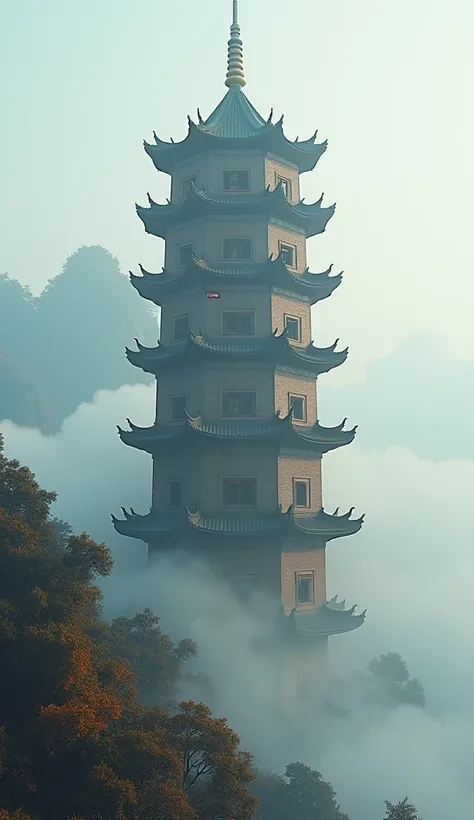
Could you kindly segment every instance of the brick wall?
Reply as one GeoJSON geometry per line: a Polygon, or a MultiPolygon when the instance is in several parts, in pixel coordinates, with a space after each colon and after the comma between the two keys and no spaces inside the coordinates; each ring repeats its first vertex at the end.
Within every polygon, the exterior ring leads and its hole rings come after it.
{"type": "Polygon", "coordinates": [[[281,556],[281,581],[282,601],[286,615],[290,613],[296,606],[296,573],[314,572],[315,596],[315,605],[301,606],[301,610],[313,609],[322,604],[326,599],[326,572],[325,553],[323,549],[304,552],[283,552],[281,556]]]}
{"type": "Polygon", "coordinates": [[[301,344],[307,346],[311,340],[311,313],[309,304],[299,300],[293,299],[276,294],[273,294],[271,299],[272,327],[280,332],[284,331],[285,323],[285,314],[301,319],[301,329],[302,335],[301,344]]]}
{"type": "Polygon", "coordinates": [[[183,370],[166,372],[158,381],[157,394],[157,419],[160,424],[167,424],[170,420],[170,400],[172,396],[187,395],[187,407],[191,412],[195,412],[201,409],[203,405],[203,398],[205,386],[199,370],[194,370],[189,367],[183,370]]]}
{"type": "Polygon", "coordinates": [[[226,287],[222,290],[220,299],[208,299],[206,292],[202,290],[186,293],[171,300],[163,306],[161,316],[161,334],[160,338],[163,344],[170,344],[172,340],[172,332],[173,318],[184,315],[190,315],[190,327],[196,332],[201,330],[210,337],[222,336],[222,312],[227,311],[254,311],[255,336],[268,336],[272,331],[271,304],[268,291],[255,288],[251,290],[239,287],[232,291],[226,287]]]}
{"type": "Polygon", "coordinates": [[[222,259],[222,242],[223,238],[243,237],[252,239],[253,255],[253,260],[264,262],[268,257],[267,221],[263,218],[257,217],[252,218],[235,216],[229,217],[220,217],[216,216],[211,219],[190,222],[169,232],[165,253],[166,267],[172,269],[178,264],[177,253],[178,245],[193,242],[194,246],[194,253],[198,256],[204,255],[211,264],[218,264],[222,259]]]}
{"type": "Polygon", "coordinates": [[[288,398],[289,394],[304,395],[307,397],[307,424],[312,425],[316,424],[317,416],[316,380],[277,372],[274,377],[275,387],[275,410],[286,416],[288,412],[289,403],[288,398]]]}
{"type": "Polygon", "coordinates": [[[174,173],[172,183],[172,201],[177,202],[183,200],[183,182],[191,177],[196,176],[196,186],[201,190],[204,185],[208,194],[214,197],[229,197],[234,194],[222,189],[222,172],[227,171],[250,171],[251,193],[264,193],[264,158],[262,153],[246,151],[232,153],[231,155],[227,152],[217,153],[212,156],[203,156],[181,166],[174,173]]]}
{"type": "Polygon", "coordinates": [[[284,228],[278,225],[268,224],[268,255],[272,254],[276,257],[280,252],[279,242],[287,243],[296,246],[297,260],[297,270],[302,273],[307,267],[306,254],[306,239],[304,234],[299,232],[284,228]]]}
{"type": "Polygon", "coordinates": [[[300,201],[300,190],[299,175],[297,169],[270,157],[265,157],[265,187],[269,186],[272,190],[276,187],[277,181],[277,177],[281,177],[287,179],[291,182],[291,196],[289,201],[293,203],[300,201]]]}
{"type": "Polygon", "coordinates": [[[299,458],[295,458],[281,454],[278,461],[278,486],[279,502],[285,511],[294,503],[293,492],[293,479],[307,479],[310,483],[310,500],[311,504],[310,508],[296,510],[298,514],[311,513],[315,513],[322,507],[321,473],[321,459],[299,458]]]}
{"type": "Polygon", "coordinates": [[[177,478],[183,482],[183,503],[192,510],[198,509],[200,502],[199,492],[201,480],[201,465],[199,459],[191,459],[185,454],[180,455],[174,454],[162,454],[157,458],[153,460],[153,508],[163,511],[167,509],[168,498],[167,481],[177,478]]]}
{"type": "Polygon", "coordinates": [[[277,505],[277,459],[270,449],[261,444],[258,449],[249,444],[242,447],[230,446],[227,451],[221,446],[217,448],[208,447],[201,457],[201,481],[200,494],[202,508],[208,510],[222,510],[223,505],[222,494],[222,478],[232,478],[236,477],[255,478],[257,482],[257,497],[258,509],[262,512],[270,512],[275,510],[277,505]]]}
{"type": "Polygon", "coordinates": [[[269,418],[274,414],[274,404],[273,389],[274,385],[273,374],[269,367],[264,364],[247,364],[240,363],[231,365],[207,364],[203,373],[203,391],[202,412],[210,419],[220,418],[222,414],[222,392],[227,391],[256,391],[256,417],[269,418]]]}

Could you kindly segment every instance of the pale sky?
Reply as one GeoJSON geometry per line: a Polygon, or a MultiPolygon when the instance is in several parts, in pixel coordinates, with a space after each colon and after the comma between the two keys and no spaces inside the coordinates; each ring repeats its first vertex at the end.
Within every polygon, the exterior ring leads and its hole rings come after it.
{"type": "MultiPolygon", "coordinates": [[[[306,138],[318,127],[321,139],[329,138],[329,148],[314,173],[303,178],[303,195],[311,202],[324,190],[327,204],[337,200],[338,208],[325,235],[309,241],[309,257],[313,271],[325,269],[331,261],[346,273],[342,288],[314,311],[314,342],[328,345],[337,336],[352,349],[348,364],[333,378],[346,381],[360,375],[368,361],[387,355],[397,344],[416,333],[435,331],[462,356],[471,356],[474,264],[473,221],[474,161],[473,157],[474,5],[471,0],[325,0],[240,0],[248,96],[262,114],[285,113],[287,136],[306,138]]],[[[183,139],[188,112],[194,117],[197,105],[206,117],[225,93],[223,82],[232,0],[0,0],[0,74],[2,78],[2,127],[0,131],[0,268],[39,291],[48,278],[58,273],[66,256],[83,244],[102,244],[117,256],[125,272],[141,262],[151,271],[162,268],[162,241],[146,236],[134,210],[134,201],[145,203],[147,190],[161,202],[168,193],[169,178],[157,173],[141,147],[143,138],[151,140],[153,129],[163,138],[183,139]]]]}

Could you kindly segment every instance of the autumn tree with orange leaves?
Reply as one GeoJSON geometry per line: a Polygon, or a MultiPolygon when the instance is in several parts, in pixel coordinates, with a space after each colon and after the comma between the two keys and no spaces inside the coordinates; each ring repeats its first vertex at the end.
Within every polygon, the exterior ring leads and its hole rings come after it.
{"type": "Polygon", "coordinates": [[[176,647],[160,633],[150,613],[107,627],[100,621],[101,597],[93,579],[111,573],[112,561],[107,547],[94,543],[87,535],[59,537],[60,528],[50,517],[50,507],[56,496],[41,489],[29,469],[5,457],[0,439],[0,679],[0,820],[181,820],[251,820],[256,805],[248,790],[253,777],[250,756],[239,751],[239,739],[223,719],[214,719],[207,707],[187,701],[171,714],[162,708],[142,706],[137,695],[137,681],[128,661],[141,661],[143,669],[154,670],[147,661],[147,644],[133,644],[136,631],[160,648],[169,665],[161,677],[158,668],[152,674],[153,687],[169,696],[172,679],[179,674],[179,666],[194,649],[189,642],[176,647]]]}

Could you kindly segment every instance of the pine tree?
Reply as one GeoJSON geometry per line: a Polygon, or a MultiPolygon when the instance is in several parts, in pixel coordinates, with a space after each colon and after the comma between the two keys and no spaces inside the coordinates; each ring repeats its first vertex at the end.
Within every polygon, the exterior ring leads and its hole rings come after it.
{"type": "Polygon", "coordinates": [[[416,809],[412,804],[408,803],[408,798],[396,804],[393,804],[386,800],[386,807],[387,813],[384,820],[421,820],[416,809]]]}

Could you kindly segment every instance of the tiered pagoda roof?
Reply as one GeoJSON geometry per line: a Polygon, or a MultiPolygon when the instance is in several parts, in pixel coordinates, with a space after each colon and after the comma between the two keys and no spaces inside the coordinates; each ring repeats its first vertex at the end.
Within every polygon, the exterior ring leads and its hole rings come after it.
{"type": "Polygon", "coordinates": [[[144,225],[146,232],[160,238],[166,239],[169,231],[186,222],[211,216],[263,216],[270,221],[275,221],[289,225],[304,233],[307,238],[324,232],[328,222],[335,212],[335,205],[326,208],[322,207],[323,195],[316,203],[307,204],[303,201],[292,205],[288,200],[280,183],[274,190],[267,188],[263,194],[214,198],[199,190],[192,182],[186,200],[178,203],[157,204],[148,193],[149,209],[136,205],[137,213],[144,225]]]}
{"type": "Polygon", "coordinates": [[[316,144],[317,132],[309,139],[290,141],[285,136],[283,130],[283,116],[274,124],[272,111],[266,121],[254,107],[239,86],[233,85],[207,120],[203,120],[198,110],[198,123],[193,122],[188,116],[188,134],[182,142],[167,142],[160,139],[154,134],[155,145],[144,142],[145,150],[152,160],[157,170],[172,174],[177,166],[189,160],[196,155],[224,151],[256,150],[274,155],[286,162],[297,167],[300,173],[312,171],[327,148],[327,142],[316,144]]]}
{"type": "Polygon", "coordinates": [[[271,257],[263,263],[220,263],[218,267],[210,265],[207,261],[193,256],[187,266],[174,271],[163,269],[162,273],[150,273],[140,265],[141,277],[130,273],[131,283],[142,297],[159,306],[189,289],[198,288],[213,292],[226,284],[250,286],[264,286],[293,294],[313,305],[329,297],[340,284],[342,280],[342,272],[332,276],[332,265],[324,272],[314,274],[307,269],[300,274],[288,269],[281,254],[276,258],[271,257]]]}
{"type": "Polygon", "coordinates": [[[133,509],[129,512],[122,508],[125,520],[120,520],[112,515],[112,521],[117,532],[125,536],[145,541],[146,543],[172,536],[174,541],[165,545],[168,547],[179,546],[179,535],[191,530],[197,533],[227,537],[243,537],[256,535],[286,538],[293,538],[303,540],[308,537],[320,539],[325,542],[357,533],[362,527],[364,517],[352,518],[354,507],[345,514],[339,514],[337,509],[332,516],[322,509],[314,515],[296,516],[291,506],[285,514],[279,506],[274,513],[244,512],[238,513],[226,512],[204,513],[197,511],[193,513],[187,509],[173,513],[165,513],[154,510],[143,516],[138,515],[133,509]]]}
{"type": "Polygon", "coordinates": [[[268,419],[221,419],[216,421],[203,419],[199,414],[194,417],[187,413],[185,421],[182,425],[161,425],[157,424],[147,428],[138,427],[127,419],[131,431],[118,430],[121,441],[127,445],[154,455],[166,448],[186,448],[203,441],[232,442],[241,444],[268,441],[273,443],[280,449],[284,448],[310,451],[319,456],[349,444],[354,440],[357,427],[350,430],[344,430],[346,420],[336,427],[327,428],[317,423],[309,428],[292,424],[292,412],[282,418],[279,413],[268,419]]]}
{"type": "Polygon", "coordinates": [[[286,618],[285,630],[288,638],[298,636],[303,639],[321,637],[345,633],[355,630],[365,622],[367,609],[360,614],[356,614],[357,605],[348,609],[342,608],[334,609],[330,602],[325,602],[315,610],[294,610],[286,618]]]}
{"type": "Polygon", "coordinates": [[[154,348],[145,347],[136,339],[138,351],[132,351],[126,347],[127,358],[133,365],[157,376],[168,368],[207,359],[225,358],[231,360],[258,361],[273,361],[276,366],[307,372],[314,376],[327,372],[343,364],[348,354],[348,348],[341,351],[336,351],[339,339],[327,348],[316,348],[312,343],[306,347],[298,347],[290,343],[285,329],[279,336],[276,332],[265,337],[227,338],[207,338],[201,333],[190,332],[186,342],[168,346],[160,343],[154,348]]]}

